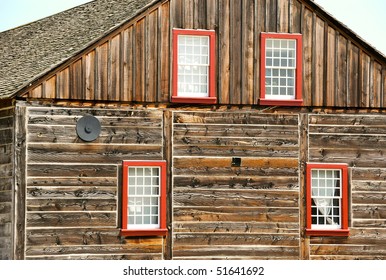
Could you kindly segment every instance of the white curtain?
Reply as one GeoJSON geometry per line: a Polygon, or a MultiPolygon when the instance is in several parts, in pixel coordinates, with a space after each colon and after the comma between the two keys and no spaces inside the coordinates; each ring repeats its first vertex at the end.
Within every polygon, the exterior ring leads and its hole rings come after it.
{"type": "MultiPolygon", "coordinates": [[[[312,187],[312,191],[313,201],[317,207],[318,211],[326,218],[326,223],[329,224],[337,224],[332,220],[331,216],[333,207],[333,201],[334,193],[336,189],[331,186],[323,188],[313,188],[312,187]],[[317,197],[320,196],[324,196],[320,198],[317,197]],[[318,194],[318,189],[319,189],[319,193],[318,194]]],[[[333,180],[332,184],[339,188],[339,180],[333,180]]],[[[332,173],[330,178],[327,179],[333,179],[332,175],[332,173]]]]}

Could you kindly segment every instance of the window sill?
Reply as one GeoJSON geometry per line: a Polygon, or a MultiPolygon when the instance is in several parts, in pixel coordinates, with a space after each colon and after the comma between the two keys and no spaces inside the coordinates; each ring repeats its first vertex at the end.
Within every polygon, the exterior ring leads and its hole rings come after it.
{"type": "Polygon", "coordinates": [[[173,103],[182,103],[201,104],[216,104],[217,100],[217,98],[215,97],[201,97],[197,98],[193,97],[186,97],[173,96],[172,95],[171,100],[173,103]]]}
{"type": "Polygon", "coordinates": [[[168,232],[168,230],[166,229],[160,229],[142,230],[133,230],[121,229],[120,234],[122,236],[166,236],[168,232]]]}
{"type": "Polygon", "coordinates": [[[264,99],[262,97],[259,101],[259,104],[262,105],[281,106],[302,106],[303,104],[303,100],[301,99],[288,100],[264,99]]]}
{"type": "Polygon", "coordinates": [[[349,236],[349,229],[328,230],[320,230],[310,229],[306,229],[305,233],[309,236],[341,236],[345,237],[349,236]]]}

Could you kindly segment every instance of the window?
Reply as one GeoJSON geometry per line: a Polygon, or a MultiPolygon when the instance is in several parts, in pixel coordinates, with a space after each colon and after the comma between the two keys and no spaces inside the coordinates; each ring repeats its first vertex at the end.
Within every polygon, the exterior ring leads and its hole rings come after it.
{"type": "Polygon", "coordinates": [[[121,235],[129,236],[164,235],[167,233],[166,224],[166,163],[163,161],[123,161],[123,168],[122,209],[122,224],[121,235]]]}
{"type": "Polygon", "coordinates": [[[213,104],[216,103],[215,88],[215,32],[206,30],[193,30],[173,29],[173,85],[172,102],[213,104]]]}
{"type": "Polygon", "coordinates": [[[302,95],[302,34],[297,34],[261,33],[261,75],[260,98],[260,105],[266,105],[298,106],[303,104],[302,95]]]}
{"type": "Polygon", "coordinates": [[[348,221],[348,168],[346,164],[315,164],[309,163],[307,166],[307,225],[306,232],[308,235],[323,236],[349,236],[348,221]]]}

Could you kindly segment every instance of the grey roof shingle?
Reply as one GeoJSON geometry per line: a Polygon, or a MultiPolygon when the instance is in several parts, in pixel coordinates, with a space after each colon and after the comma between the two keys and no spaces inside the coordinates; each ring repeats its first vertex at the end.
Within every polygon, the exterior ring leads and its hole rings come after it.
{"type": "Polygon", "coordinates": [[[102,37],[118,26],[134,17],[148,7],[159,0],[96,0],[85,4],[26,25],[0,33],[0,99],[12,97],[20,90],[29,84],[36,78],[78,53],[93,42],[102,37]]]}

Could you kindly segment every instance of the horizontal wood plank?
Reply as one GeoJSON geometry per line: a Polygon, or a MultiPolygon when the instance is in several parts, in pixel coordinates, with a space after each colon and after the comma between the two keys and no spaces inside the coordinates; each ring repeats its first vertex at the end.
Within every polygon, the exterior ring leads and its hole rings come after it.
{"type": "Polygon", "coordinates": [[[26,228],[43,227],[89,227],[93,226],[98,227],[116,227],[116,220],[117,212],[92,212],[88,211],[82,212],[49,212],[45,211],[40,213],[38,212],[27,212],[26,219],[26,228]]]}

